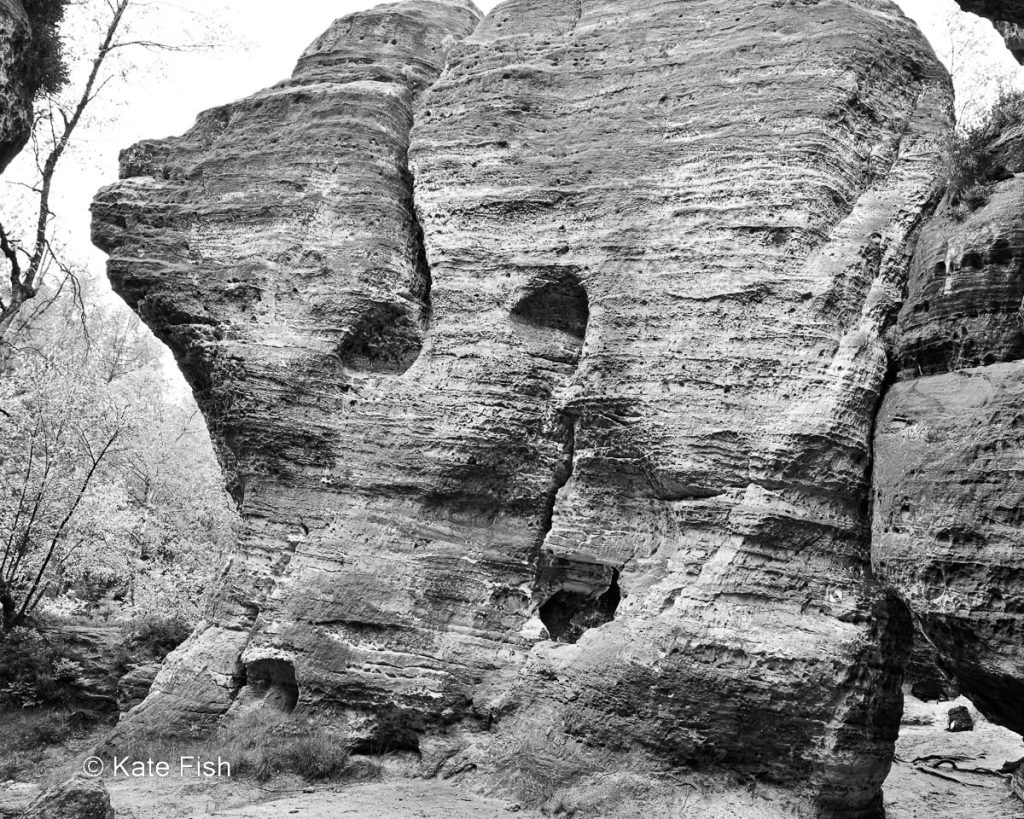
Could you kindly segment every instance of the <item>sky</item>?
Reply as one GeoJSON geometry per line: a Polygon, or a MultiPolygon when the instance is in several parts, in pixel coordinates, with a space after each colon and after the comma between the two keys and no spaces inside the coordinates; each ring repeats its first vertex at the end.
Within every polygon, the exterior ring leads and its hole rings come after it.
{"type": "MultiPolygon", "coordinates": [[[[136,0],[141,10],[133,25],[133,36],[170,43],[201,42],[211,46],[198,50],[125,53],[128,61],[118,66],[121,76],[108,86],[75,140],[75,149],[64,158],[52,201],[69,251],[110,299],[104,273],[105,257],[89,243],[89,203],[100,186],[116,181],[119,151],[139,140],[184,133],[202,110],[240,98],[289,76],[301,52],[339,16],[376,5],[376,0],[252,0],[136,0]]],[[[963,115],[968,120],[989,107],[1000,86],[1024,86],[1024,75],[989,22],[961,13],[953,0],[896,0],[929,37],[937,53],[953,70],[963,115]]],[[[19,181],[31,180],[31,156],[27,150],[5,173],[0,185],[0,215],[29,210],[16,205],[19,181]]],[[[86,18],[74,18],[67,23],[73,48],[88,53],[98,40],[99,29],[86,18]]],[[[489,11],[499,0],[475,0],[482,11],[489,11]]]]}

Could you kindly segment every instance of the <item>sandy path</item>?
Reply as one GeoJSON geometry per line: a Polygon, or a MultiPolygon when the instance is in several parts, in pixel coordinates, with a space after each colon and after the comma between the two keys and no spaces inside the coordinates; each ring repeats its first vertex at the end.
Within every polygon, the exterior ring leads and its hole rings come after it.
{"type": "Polygon", "coordinates": [[[316,788],[307,794],[302,787],[262,789],[247,784],[222,782],[215,784],[184,782],[180,780],[108,781],[107,785],[118,819],[198,819],[202,817],[220,817],[236,819],[277,819],[294,816],[300,819],[332,819],[337,816],[352,819],[487,819],[494,817],[532,818],[539,815],[531,811],[520,810],[509,802],[474,795],[442,782],[395,779],[374,782],[316,788]]]}
{"type": "Polygon", "coordinates": [[[968,700],[961,698],[952,702],[925,703],[907,695],[902,726],[896,748],[897,759],[884,787],[887,819],[1024,819],[1024,804],[1011,794],[1008,776],[998,774],[1004,763],[1024,758],[1024,743],[1018,735],[984,720],[968,700]],[[948,710],[955,705],[967,705],[975,721],[975,730],[968,732],[949,733],[945,730],[948,710]],[[936,770],[959,779],[963,784],[946,780],[920,770],[918,766],[929,767],[935,760],[914,762],[928,756],[953,758],[959,771],[946,764],[936,770]],[[970,773],[966,769],[982,769],[988,773],[970,773]]]}

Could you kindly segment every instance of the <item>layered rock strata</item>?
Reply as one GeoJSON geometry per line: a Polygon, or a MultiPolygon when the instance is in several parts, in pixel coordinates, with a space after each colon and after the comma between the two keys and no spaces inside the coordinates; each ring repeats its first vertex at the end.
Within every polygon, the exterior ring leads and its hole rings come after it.
{"type": "Polygon", "coordinates": [[[888,370],[885,335],[898,307],[919,227],[937,201],[950,103],[948,80],[914,27],[887,1],[835,0],[820,3],[509,0],[476,26],[476,12],[463,4],[415,0],[343,18],[304,55],[291,81],[203,116],[184,138],[140,144],[123,155],[122,181],[97,196],[94,229],[116,288],[175,352],[221,444],[246,527],[207,623],[167,663],[147,700],[127,717],[127,730],[214,720],[247,707],[294,709],[341,726],[360,748],[416,748],[431,771],[477,770],[509,789],[552,776],[583,788],[597,772],[642,763],[652,776],[690,771],[711,791],[749,795],[752,782],[787,801],[789,815],[877,816],[900,713],[899,682],[912,631],[905,607],[870,580],[867,492],[872,418],[888,370]]]}
{"type": "Polygon", "coordinates": [[[0,0],[0,172],[4,169],[27,142],[31,123],[31,93],[27,87],[23,72],[23,57],[30,44],[30,27],[20,0],[0,0]]]}
{"type": "Polygon", "coordinates": [[[877,424],[874,479],[874,563],[880,578],[893,585],[914,610],[923,638],[962,690],[989,719],[1024,733],[1024,654],[1020,647],[1024,638],[1024,559],[1019,550],[1019,531],[1024,500],[1024,473],[1020,468],[1023,418],[1021,396],[1024,386],[1024,177],[1017,177],[1024,162],[1024,133],[1013,125],[984,148],[1005,179],[991,184],[986,205],[967,213],[943,205],[921,234],[911,271],[908,296],[897,325],[900,380],[887,395],[877,424]]]}

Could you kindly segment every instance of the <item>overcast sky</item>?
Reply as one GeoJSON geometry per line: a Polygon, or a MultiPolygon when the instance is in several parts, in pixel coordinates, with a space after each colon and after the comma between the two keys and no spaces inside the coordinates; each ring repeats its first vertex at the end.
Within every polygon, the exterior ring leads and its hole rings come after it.
{"type": "MultiPolygon", "coordinates": [[[[81,131],[75,150],[65,158],[53,202],[71,251],[105,287],[104,257],[89,244],[89,204],[96,189],[117,179],[117,152],[138,140],[184,133],[201,110],[240,98],[289,76],[300,53],[337,17],[378,4],[371,0],[266,0],[138,0],[146,6],[139,25],[141,35],[169,42],[186,42],[210,38],[216,47],[198,52],[139,54],[123,79],[111,84],[96,112],[100,118],[81,131]]],[[[916,19],[942,59],[949,60],[951,30],[966,31],[981,53],[963,61],[967,86],[957,89],[964,99],[984,100],[1001,81],[1023,76],[990,24],[970,15],[952,14],[955,0],[898,0],[908,15],[916,19]]],[[[6,173],[0,185],[0,209],[9,212],[14,193],[13,180],[30,178],[30,160],[27,151],[6,173]]],[[[477,0],[477,5],[486,13],[499,0],[477,0]]],[[[97,32],[85,30],[84,42],[93,42],[97,32]]]]}

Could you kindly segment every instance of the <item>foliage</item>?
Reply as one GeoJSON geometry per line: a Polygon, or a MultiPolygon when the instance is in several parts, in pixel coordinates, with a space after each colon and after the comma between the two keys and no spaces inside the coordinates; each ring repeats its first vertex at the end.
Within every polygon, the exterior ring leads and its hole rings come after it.
{"type": "Polygon", "coordinates": [[[192,738],[175,735],[133,734],[123,739],[112,751],[130,759],[160,758],[167,759],[189,755],[205,759],[221,758],[230,764],[232,776],[264,782],[278,776],[296,775],[308,781],[358,781],[376,779],[382,775],[382,768],[370,759],[352,754],[350,745],[337,730],[296,715],[262,708],[255,708],[232,718],[225,726],[205,738],[192,738]]]}
{"type": "Polygon", "coordinates": [[[23,0],[23,5],[28,16],[32,33],[32,45],[24,59],[23,69],[27,84],[33,96],[41,94],[50,95],[58,93],[68,80],[68,72],[59,31],[69,0],[23,0]]]}
{"type": "Polygon", "coordinates": [[[63,754],[64,748],[77,732],[73,727],[71,716],[67,709],[60,707],[49,707],[37,708],[30,707],[4,711],[2,715],[4,727],[4,743],[0,753],[0,782],[30,777],[37,778],[52,748],[58,746],[63,754]]]}
{"type": "Polygon", "coordinates": [[[185,395],[171,396],[160,348],[127,310],[82,309],[81,294],[65,287],[13,327],[17,345],[0,349],[0,597],[4,599],[5,629],[19,625],[45,599],[67,596],[88,605],[116,604],[127,617],[142,621],[160,614],[144,630],[143,638],[161,649],[178,640],[196,622],[213,574],[232,535],[233,517],[204,425],[185,395]]]}
{"type": "Polygon", "coordinates": [[[68,685],[77,681],[82,671],[80,664],[63,657],[60,647],[52,643],[36,630],[23,627],[16,627],[0,634],[0,705],[18,708],[32,708],[62,700],[68,685]]]}
{"type": "Polygon", "coordinates": [[[1008,176],[1003,160],[993,148],[993,143],[1010,127],[1021,122],[1024,117],[1024,91],[1003,92],[981,125],[958,132],[954,135],[950,155],[948,198],[953,215],[959,220],[988,203],[992,184],[1008,176]]]}
{"type": "Polygon", "coordinates": [[[160,661],[187,639],[192,629],[192,624],[180,615],[165,616],[160,614],[148,614],[134,622],[130,634],[132,644],[160,661]]]}
{"type": "Polygon", "coordinates": [[[308,780],[338,779],[349,768],[350,752],[347,744],[335,733],[324,727],[316,727],[280,712],[270,713],[255,711],[236,720],[221,732],[219,739],[224,746],[230,749],[234,773],[251,776],[261,782],[283,773],[295,773],[308,780]]]}

